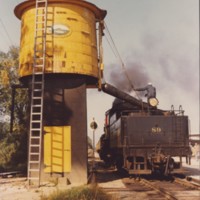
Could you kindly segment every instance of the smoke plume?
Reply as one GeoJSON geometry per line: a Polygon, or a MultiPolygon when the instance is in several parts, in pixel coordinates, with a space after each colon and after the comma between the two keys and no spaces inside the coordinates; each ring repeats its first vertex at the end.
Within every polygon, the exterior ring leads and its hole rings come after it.
{"type": "Polygon", "coordinates": [[[134,89],[131,87],[137,88],[146,86],[147,83],[149,79],[149,77],[146,71],[144,66],[141,63],[134,61],[129,60],[126,64],[124,69],[121,66],[112,64],[110,67],[113,69],[110,74],[110,82],[112,83],[118,88],[123,91],[128,92],[130,92],[134,89]]]}

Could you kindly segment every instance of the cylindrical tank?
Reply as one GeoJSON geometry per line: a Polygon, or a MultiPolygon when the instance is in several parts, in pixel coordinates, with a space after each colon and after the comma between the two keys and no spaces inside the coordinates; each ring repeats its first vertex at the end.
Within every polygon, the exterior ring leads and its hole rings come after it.
{"type": "MultiPolygon", "coordinates": [[[[48,0],[47,28],[46,45],[46,58],[45,73],[48,77],[53,75],[57,76],[62,75],[66,76],[72,75],[85,77],[86,83],[91,85],[97,83],[99,71],[98,62],[98,50],[97,45],[96,22],[100,22],[106,16],[106,11],[100,9],[93,4],[82,0],[48,0]]],[[[34,48],[35,42],[34,38],[35,30],[35,12],[36,14],[35,0],[28,0],[15,7],[15,14],[21,21],[21,29],[20,60],[19,73],[21,81],[28,80],[32,72],[32,68],[34,61],[34,48]]]]}

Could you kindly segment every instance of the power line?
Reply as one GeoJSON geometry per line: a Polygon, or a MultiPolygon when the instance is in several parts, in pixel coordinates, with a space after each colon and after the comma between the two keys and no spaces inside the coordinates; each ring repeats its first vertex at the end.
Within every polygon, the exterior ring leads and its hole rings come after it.
{"type": "Polygon", "coordinates": [[[12,46],[13,44],[13,42],[10,36],[9,35],[7,30],[1,18],[0,21],[4,30],[9,41],[12,46]]]}
{"type": "Polygon", "coordinates": [[[105,36],[106,40],[110,47],[112,51],[116,58],[117,58],[117,54],[116,54],[115,50],[111,44],[106,34],[105,36]]]}
{"type": "MultiPolygon", "coordinates": [[[[126,76],[129,83],[133,91],[135,91],[134,88],[134,86],[131,80],[130,79],[128,74],[126,70],[126,67],[118,50],[113,39],[107,26],[105,22],[105,28],[108,34],[111,41],[111,43],[109,42],[107,36],[106,39],[108,42],[108,43],[112,50],[115,56],[118,57],[121,64],[121,66],[125,74],[125,76],[126,76]]],[[[140,99],[136,92],[135,92],[138,98],[140,99]]]]}
{"type": "MultiPolygon", "coordinates": [[[[10,45],[8,41],[6,39],[5,43],[9,46],[10,45]]],[[[1,36],[5,37],[4,33],[3,35],[1,31],[0,34],[1,36]]],[[[1,48],[2,48],[2,47],[1,46],[1,48]]]]}

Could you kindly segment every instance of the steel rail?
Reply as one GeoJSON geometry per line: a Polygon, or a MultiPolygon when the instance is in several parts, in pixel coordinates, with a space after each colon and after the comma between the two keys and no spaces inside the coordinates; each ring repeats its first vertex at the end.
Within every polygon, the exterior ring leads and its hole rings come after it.
{"type": "Polygon", "coordinates": [[[166,198],[172,200],[178,200],[178,198],[177,198],[172,194],[166,190],[160,187],[156,186],[153,184],[152,184],[148,181],[144,179],[142,179],[141,178],[140,183],[143,184],[148,187],[154,190],[162,195],[166,198]]]}

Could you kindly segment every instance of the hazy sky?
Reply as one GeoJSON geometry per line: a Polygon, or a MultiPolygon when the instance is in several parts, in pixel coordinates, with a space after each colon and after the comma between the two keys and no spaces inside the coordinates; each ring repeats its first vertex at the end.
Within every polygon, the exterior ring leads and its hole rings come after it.
{"type": "MultiPolygon", "coordinates": [[[[164,109],[170,109],[173,103],[175,109],[179,109],[179,105],[182,105],[186,115],[188,115],[191,121],[191,133],[195,134],[199,133],[199,0],[96,0],[90,1],[103,9],[107,10],[108,13],[105,21],[125,65],[130,78],[135,87],[144,85],[148,82],[152,82],[157,87],[157,96],[159,100],[159,108],[164,109]]],[[[22,0],[0,0],[0,51],[7,51],[9,45],[14,44],[19,45],[20,37],[20,21],[14,16],[13,9],[22,0]]],[[[106,110],[110,108],[113,98],[108,95],[93,89],[88,91],[88,125],[93,117],[98,121],[99,127],[96,132],[97,138],[103,133],[104,115],[106,110]]],[[[105,80],[110,83],[124,90],[128,88],[121,87],[122,83],[128,84],[118,58],[113,53],[107,41],[110,37],[105,30],[104,46],[105,80]]],[[[88,132],[91,137],[92,131],[88,127],[88,132]]]]}

